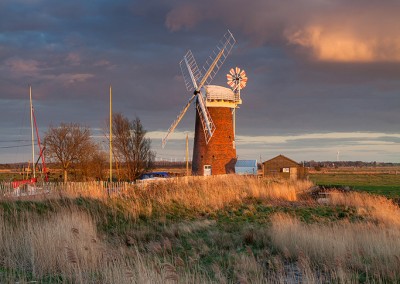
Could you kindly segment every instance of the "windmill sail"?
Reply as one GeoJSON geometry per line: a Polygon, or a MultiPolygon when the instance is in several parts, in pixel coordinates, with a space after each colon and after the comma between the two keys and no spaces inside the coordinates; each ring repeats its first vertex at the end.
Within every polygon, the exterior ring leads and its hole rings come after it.
{"type": "Polygon", "coordinates": [[[202,75],[200,70],[191,51],[189,50],[181,61],[180,64],[181,71],[185,82],[185,85],[188,91],[192,91],[195,89],[197,89],[198,83],[202,75]]]}
{"type": "Polygon", "coordinates": [[[205,77],[205,83],[208,84],[211,82],[226,59],[233,47],[236,41],[229,29],[222,38],[219,43],[213,51],[211,57],[210,55],[203,67],[204,72],[211,73],[207,76],[203,76],[205,77]]]}
{"type": "Polygon", "coordinates": [[[212,120],[211,116],[206,106],[205,106],[203,97],[201,93],[199,93],[197,97],[197,103],[196,107],[199,114],[200,119],[204,133],[206,142],[208,145],[208,143],[212,137],[216,129],[216,127],[212,120]]]}
{"type": "Polygon", "coordinates": [[[209,57],[203,69],[205,71],[205,75],[197,86],[196,91],[199,93],[197,97],[197,108],[202,125],[206,140],[207,145],[208,144],[216,128],[208,111],[205,105],[204,100],[200,92],[200,90],[206,82],[210,82],[216,74],[224,62],[226,58],[229,54],[232,48],[235,43],[235,39],[229,30],[223,37],[213,52],[213,55],[209,57]]]}
{"type": "Polygon", "coordinates": [[[176,127],[179,123],[187,111],[189,107],[193,101],[195,99],[196,95],[193,95],[177,117],[176,118],[171,125],[166,134],[162,140],[162,147],[164,148],[166,144],[168,136],[174,131],[176,127]]]}
{"type": "Polygon", "coordinates": [[[228,30],[227,32],[220,41],[216,48],[206,62],[203,68],[204,72],[204,76],[199,68],[191,51],[189,50],[185,55],[183,59],[180,63],[180,67],[182,72],[186,87],[189,92],[194,90],[194,94],[177,117],[170,127],[167,133],[162,140],[162,147],[164,147],[168,137],[174,130],[179,123],[189,107],[195,98],[197,102],[196,106],[201,122],[205,137],[206,143],[208,143],[212,137],[216,127],[212,120],[211,116],[205,104],[204,99],[201,93],[201,89],[206,83],[210,83],[224,62],[236,42],[231,32],[228,30]]]}

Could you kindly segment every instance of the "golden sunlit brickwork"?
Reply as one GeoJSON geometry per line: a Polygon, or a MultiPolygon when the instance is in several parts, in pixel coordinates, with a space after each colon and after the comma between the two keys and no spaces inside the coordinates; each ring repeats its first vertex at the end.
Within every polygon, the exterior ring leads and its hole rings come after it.
{"type": "Polygon", "coordinates": [[[234,173],[234,169],[236,160],[236,150],[233,146],[233,141],[234,135],[233,128],[232,109],[227,107],[209,107],[208,110],[216,127],[216,129],[211,139],[207,145],[206,143],[203,130],[198,113],[196,111],[196,118],[195,133],[193,153],[192,174],[195,175],[204,175],[204,165],[211,165],[212,175],[217,175],[230,173],[234,173]]]}

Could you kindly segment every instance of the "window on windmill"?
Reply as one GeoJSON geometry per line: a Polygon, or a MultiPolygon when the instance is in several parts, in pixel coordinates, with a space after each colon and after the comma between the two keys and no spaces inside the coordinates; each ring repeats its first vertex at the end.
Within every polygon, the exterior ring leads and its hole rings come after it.
{"type": "Polygon", "coordinates": [[[287,173],[291,172],[290,171],[290,168],[282,168],[282,172],[287,173]]]}

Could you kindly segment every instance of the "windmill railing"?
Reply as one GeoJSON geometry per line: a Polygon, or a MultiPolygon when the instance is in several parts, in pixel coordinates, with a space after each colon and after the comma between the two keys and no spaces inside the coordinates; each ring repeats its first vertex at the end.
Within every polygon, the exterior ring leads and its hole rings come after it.
{"type": "Polygon", "coordinates": [[[226,101],[239,102],[240,100],[240,95],[238,94],[230,94],[212,93],[207,93],[207,101],[211,101],[215,100],[222,101],[226,101]]]}

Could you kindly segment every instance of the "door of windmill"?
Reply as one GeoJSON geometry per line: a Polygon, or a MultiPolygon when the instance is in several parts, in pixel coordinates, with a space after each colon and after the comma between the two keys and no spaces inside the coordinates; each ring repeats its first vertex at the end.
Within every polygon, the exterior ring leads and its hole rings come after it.
{"type": "Polygon", "coordinates": [[[204,165],[204,176],[211,176],[212,172],[212,168],[211,165],[204,165]]]}

